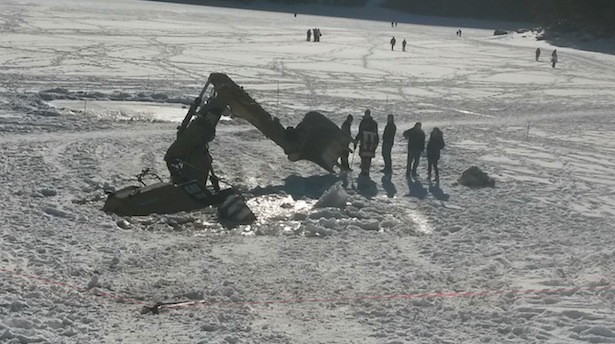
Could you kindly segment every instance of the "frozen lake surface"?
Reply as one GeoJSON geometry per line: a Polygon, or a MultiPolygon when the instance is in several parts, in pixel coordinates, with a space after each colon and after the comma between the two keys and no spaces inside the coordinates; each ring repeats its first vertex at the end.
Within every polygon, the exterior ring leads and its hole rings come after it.
{"type": "Polygon", "coordinates": [[[461,24],[463,38],[444,19],[412,17],[369,7],[363,15],[404,17],[394,29],[390,22],[207,7],[129,0],[56,0],[34,1],[1,0],[0,13],[0,297],[0,342],[14,343],[374,343],[606,343],[615,341],[615,295],[605,289],[612,285],[615,268],[615,140],[615,56],[554,46],[534,39],[534,32],[493,37],[494,27],[461,24]],[[308,110],[319,110],[340,125],[349,113],[354,115],[353,134],[365,109],[370,108],[382,131],[388,114],[394,114],[397,125],[392,178],[382,176],[383,162],[378,148],[370,179],[357,179],[358,157],[348,181],[346,209],[314,208],[317,198],[342,178],[307,162],[290,162],[280,148],[243,120],[222,121],[210,146],[217,175],[241,191],[259,218],[258,223],[229,230],[219,226],[214,209],[162,216],[121,217],[101,212],[106,189],[136,184],[134,176],[147,166],[166,179],[168,175],[163,157],[176,135],[177,124],[211,72],[225,72],[285,125],[296,125],[308,110]],[[405,180],[406,148],[401,133],[420,120],[427,134],[436,126],[443,130],[446,147],[442,153],[440,185],[428,182],[425,161],[421,160],[419,181],[405,180]],[[461,173],[474,164],[496,179],[496,188],[470,190],[456,183],[461,173]],[[187,299],[208,304],[143,315],[140,306],[187,299]],[[469,291],[490,294],[461,297],[407,297],[413,295],[469,291]],[[305,42],[306,29],[318,27],[324,33],[319,43],[305,42]],[[388,46],[391,36],[409,41],[406,51],[388,46]],[[547,58],[557,48],[560,62],[552,69],[547,58]],[[539,46],[545,57],[535,62],[534,52],[539,46]],[[120,302],[110,294],[132,299],[135,303],[120,302]],[[527,289],[560,291],[533,293],[527,289]]]}

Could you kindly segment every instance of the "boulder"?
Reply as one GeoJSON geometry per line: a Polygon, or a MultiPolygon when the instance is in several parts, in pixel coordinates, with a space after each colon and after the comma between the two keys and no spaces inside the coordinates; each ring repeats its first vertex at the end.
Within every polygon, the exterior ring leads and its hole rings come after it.
{"type": "Polygon", "coordinates": [[[500,29],[496,29],[494,32],[494,36],[503,35],[507,35],[509,32],[505,30],[500,29]]]}

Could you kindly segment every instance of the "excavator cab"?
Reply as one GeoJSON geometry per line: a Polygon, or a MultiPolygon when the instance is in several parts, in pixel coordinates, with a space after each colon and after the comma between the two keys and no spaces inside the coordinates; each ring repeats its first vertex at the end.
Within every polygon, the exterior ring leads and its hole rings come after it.
{"type": "Polygon", "coordinates": [[[215,139],[217,125],[222,115],[231,114],[244,119],[254,126],[283,149],[290,161],[307,160],[312,161],[329,172],[334,172],[334,167],[341,167],[338,161],[340,157],[350,151],[349,146],[352,139],[335,124],[323,115],[314,111],[307,113],[302,121],[295,127],[283,127],[278,118],[271,115],[224,73],[211,73],[199,96],[195,99],[178,129],[176,139],[167,150],[164,158],[170,173],[170,181],[145,185],[142,180],[143,175],[137,178],[143,185],[126,187],[116,192],[110,193],[103,207],[104,211],[124,216],[174,213],[182,211],[192,211],[209,206],[217,207],[220,222],[228,226],[253,223],[257,218],[247,206],[244,197],[232,188],[220,189],[219,179],[214,172],[213,161],[208,144],[215,139]],[[204,101],[203,96],[210,89],[209,97],[204,101]]]}

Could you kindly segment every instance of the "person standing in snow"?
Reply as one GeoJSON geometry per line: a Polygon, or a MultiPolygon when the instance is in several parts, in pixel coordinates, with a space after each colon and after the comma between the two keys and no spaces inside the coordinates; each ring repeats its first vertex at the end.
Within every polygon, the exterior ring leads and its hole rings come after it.
{"type": "Polygon", "coordinates": [[[539,61],[539,59],[541,52],[540,48],[537,48],[535,52],[535,60],[538,61],[539,61]]]}
{"type": "Polygon", "coordinates": [[[552,68],[555,68],[555,66],[558,61],[557,49],[556,51],[555,49],[552,53],[551,64],[552,64],[552,68]]]}
{"type": "Polygon", "coordinates": [[[404,51],[405,53],[406,49],[407,41],[404,39],[402,42],[402,51],[404,51]]]}
{"type": "Polygon", "coordinates": [[[396,43],[396,40],[394,36],[393,36],[391,40],[390,39],[391,49],[393,52],[394,48],[394,47],[396,43]]]}
{"type": "Polygon", "coordinates": [[[443,138],[443,134],[441,130],[437,127],[435,127],[430,134],[430,137],[426,147],[428,163],[428,178],[431,182],[431,176],[432,166],[435,173],[435,182],[439,184],[439,176],[438,161],[440,158],[440,151],[444,148],[445,144],[443,138]]]}
{"type": "Polygon", "coordinates": [[[355,139],[355,144],[354,149],[359,143],[359,155],[361,158],[361,169],[360,176],[369,176],[369,172],[371,167],[371,161],[375,156],[376,149],[379,143],[378,126],[376,122],[371,116],[371,112],[368,108],[365,112],[364,116],[359,125],[359,131],[355,139]]]}
{"type": "Polygon", "coordinates": [[[387,117],[387,125],[386,125],[383,133],[383,137],[382,154],[385,166],[382,171],[386,174],[392,174],[392,160],[391,156],[392,148],[394,144],[394,139],[396,132],[396,126],[394,122],[394,117],[391,113],[387,117]]]}
{"type": "MultiPolygon", "coordinates": [[[[353,121],[353,117],[350,113],[344,122],[342,123],[341,128],[344,133],[348,135],[348,137],[352,138],[351,131],[351,126],[353,121]]],[[[350,166],[349,165],[349,152],[346,152],[341,158],[341,165],[343,170],[351,171],[352,170],[350,166]]]]}
{"type": "Polygon", "coordinates": [[[310,29],[308,29],[306,35],[307,33],[307,37],[306,41],[310,42],[311,40],[311,36],[312,30],[310,29]]]}
{"type": "Polygon", "coordinates": [[[403,135],[408,141],[408,142],[406,173],[407,178],[412,174],[413,178],[417,176],[416,169],[417,169],[421,154],[424,150],[425,146],[425,132],[421,129],[422,125],[420,122],[416,122],[414,127],[404,132],[403,135]]]}

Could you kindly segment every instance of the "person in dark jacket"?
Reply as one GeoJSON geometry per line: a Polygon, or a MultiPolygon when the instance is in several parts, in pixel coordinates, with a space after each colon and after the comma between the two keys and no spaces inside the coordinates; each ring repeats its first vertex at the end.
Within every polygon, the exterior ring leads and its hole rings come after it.
{"type": "Polygon", "coordinates": [[[391,48],[392,52],[394,49],[394,47],[396,43],[396,41],[395,37],[392,37],[391,41],[390,39],[391,48]]]}
{"type": "Polygon", "coordinates": [[[404,39],[402,42],[402,51],[404,51],[405,53],[406,49],[407,41],[404,39]]]}
{"type": "Polygon", "coordinates": [[[435,127],[430,134],[430,137],[426,148],[427,152],[428,166],[428,177],[430,181],[431,177],[432,166],[435,173],[435,182],[439,182],[439,176],[438,161],[440,158],[440,151],[444,148],[445,144],[443,138],[443,134],[441,130],[437,127],[435,127]]]}
{"type": "Polygon", "coordinates": [[[424,150],[425,146],[425,133],[421,128],[422,124],[420,122],[416,122],[414,127],[404,132],[403,135],[408,141],[407,161],[406,170],[406,176],[409,177],[411,173],[413,177],[417,177],[416,169],[417,169],[421,154],[424,150]]]}
{"type": "Polygon", "coordinates": [[[552,68],[555,68],[556,64],[558,61],[557,49],[556,51],[555,49],[552,53],[551,64],[552,64],[552,68]]]}
{"type": "Polygon", "coordinates": [[[392,174],[392,161],[391,154],[392,148],[394,144],[394,139],[396,132],[396,126],[394,122],[394,117],[391,113],[387,117],[387,124],[384,130],[383,135],[382,154],[385,166],[382,171],[386,174],[392,174]]]}
{"type": "Polygon", "coordinates": [[[376,149],[379,143],[378,126],[376,122],[371,116],[371,112],[368,108],[365,112],[364,116],[359,125],[359,131],[355,139],[355,149],[357,144],[359,145],[359,155],[361,158],[361,169],[360,176],[369,176],[369,172],[371,165],[371,161],[375,156],[376,149]]]}
{"type": "Polygon", "coordinates": [[[537,48],[535,52],[535,60],[538,61],[539,61],[539,58],[541,54],[541,52],[540,48],[537,48]]]}
{"type": "MultiPolygon", "coordinates": [[[[353,117],[350,113],[342,124],[341,127],[342,131],[346,134],[351,138],[352,138],[351,131],[351,127],[353,119],[353,117]]],[[[343,170],[351,171],[352,170],[350,166],[349,165],[349,152],[346,152],[341,158],[341,165],[343,170]]]]}

